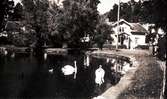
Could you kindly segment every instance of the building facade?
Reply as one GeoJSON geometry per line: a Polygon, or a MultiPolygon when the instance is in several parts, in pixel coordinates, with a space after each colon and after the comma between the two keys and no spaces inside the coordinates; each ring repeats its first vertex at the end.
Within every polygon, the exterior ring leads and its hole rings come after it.
{"type": "Polygon", "coordinates": [[[147,45],[146,40],[146,36],[148,33],[148,31],[139,23],[130,23],[126,21],[123,19],[119,20],[121,21],[111,24],[113,28],[114,34],[111,34],[111,37],[114,39],[113,44],[114,45],[116,45],[117,35],[118,32],[118,45],[122,45],[126,46],[126,48],[130,49],[134,49],[139,46],[146,45],[147,45]]]}

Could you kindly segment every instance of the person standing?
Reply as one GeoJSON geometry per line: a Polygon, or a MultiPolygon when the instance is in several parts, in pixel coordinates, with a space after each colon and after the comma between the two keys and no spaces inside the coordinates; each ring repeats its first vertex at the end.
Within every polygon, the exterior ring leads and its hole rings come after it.
{"type": "Polygon", "coordinates": [[[159,37],[158,42],[158,58],[163,61],[165,61],[166,57],[166,35],[163,35],[159,37]]]}
{"type": "Polygon", "coordinates": [[[104,70],[102,67],[102,65],[98,65],[100,66],[95,70],[95,86],[94,95],[97,96],[102,93],[101,86],[104,82],[105,71],[104,70]]]}
{"type": "Polygon", "coordinates": [[[101,66],[100,64],[98,69],[96,69],[95,74],[95,83],[99,86],[101,86],[104,82],[104,78],[105,72],[103,68],[102,69],[102,64],[101,66]]]}

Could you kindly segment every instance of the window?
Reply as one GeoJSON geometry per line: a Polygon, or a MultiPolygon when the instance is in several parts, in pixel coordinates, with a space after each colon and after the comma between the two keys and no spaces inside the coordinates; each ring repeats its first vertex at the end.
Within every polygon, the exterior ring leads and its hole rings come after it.
{"type": "Polygon", "coordinates": [[[138,39],[140,38],[136,37],[135,38],[135,44],[138,44],[138,39]]]}
{"type": "Polygon", "coordinates": [[[120,27],[119,31],[122,33],[123,31],[124,33],[124,27],[120,27]]]}

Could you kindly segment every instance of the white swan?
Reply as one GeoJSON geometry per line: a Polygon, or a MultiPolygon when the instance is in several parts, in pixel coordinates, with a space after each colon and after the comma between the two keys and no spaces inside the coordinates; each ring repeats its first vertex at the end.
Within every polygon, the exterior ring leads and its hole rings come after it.
{"type": "Polygon", "coordinates": [[[53,68],[51,69],[49,69],[49,73],[53,73],[53,68]]]}
{"type": "Polygon", "coordinates": [[[64,75],[72,75],[74,72],[74,79],[76,79],[77,70],[76,61],[74,61],[74,67],[70,65],[66,65],[63,67],[61,68],[63,69],[61,69],[64,75]]]}

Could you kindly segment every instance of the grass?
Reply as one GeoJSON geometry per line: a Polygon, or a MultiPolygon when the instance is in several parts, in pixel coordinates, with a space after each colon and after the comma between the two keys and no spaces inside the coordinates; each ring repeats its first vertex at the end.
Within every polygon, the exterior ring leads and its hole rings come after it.
{"type": "Polygon", "coordinates": [[[153,57],[147,56],[148,57],[144,56],[146,57],[138,57],[139,62],[140,64],[139,68],[135,73],[134,77],[132,79],[133,81],[129,87],[120,94],[118,99],[159,99],[161,90],[162,90],[162,83],[163,77],[163,73],[159,65],[153,57]]]}

